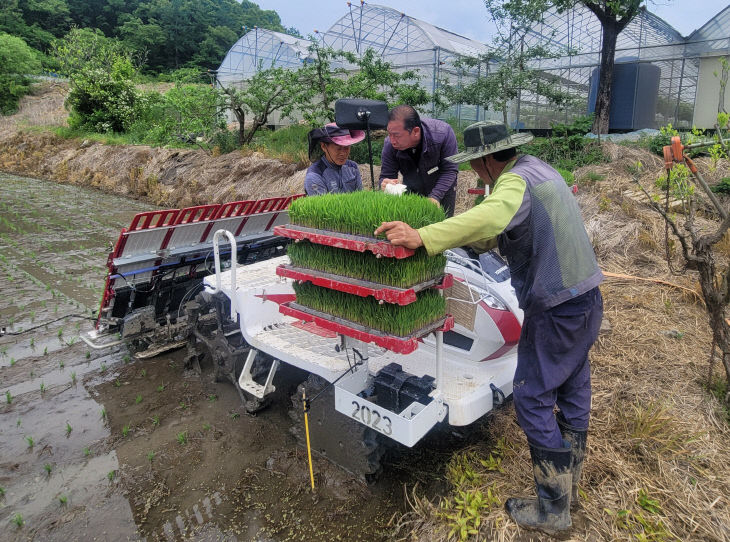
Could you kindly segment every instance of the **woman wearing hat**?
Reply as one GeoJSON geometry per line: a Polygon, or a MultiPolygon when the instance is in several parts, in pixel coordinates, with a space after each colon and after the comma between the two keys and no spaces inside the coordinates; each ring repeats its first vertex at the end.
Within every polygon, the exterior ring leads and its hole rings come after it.
{"type": "Polygon", "coordinates": [[[466,245],[485,250],[498,245],[501,253],[508,260],[512,284],[525,315],[517,352],[517,365],[513,383],[513,397],[518,422],[526,435],[530,450],[537,496],[529,498],[510,498],[504,503],[509,514],[518,525],[555,535],[571,527],[570,510],[579,506],[578,486],[585,456],[591,397],[589,351],[597,337],[604,309],[599,287],[602,277],[576,201],[561,175],[546,163],[531,155],[518,156],[514,148],[533,139],[530,134],[509,134],[504,124],[486,121],[468,126],[464,132],[465,152],[449,157],[455,163],[470,162],[471,167],[492,190],[482,203],[459,215],[417,230],[401,222],[384,222],[374,233],[385,232],[391,243],[414,249],[424,245],[431,256],[450,248],[466,245]]]}
{"type": "Polygon", "coordinates": [[[308,135],[309,149],[309,157],[312,158],[313,154],[321,152],[321,157],[308,168],[304,183],[305,193],[310,196],[331,193],[353,192],[362,189],[361,175],[357,164],[353,161],[349,160],[350,146],[361,141],[366,137],[364,131],[339,128],[335,123],[330,123],[321,128],[311,130],[308,135]]]}

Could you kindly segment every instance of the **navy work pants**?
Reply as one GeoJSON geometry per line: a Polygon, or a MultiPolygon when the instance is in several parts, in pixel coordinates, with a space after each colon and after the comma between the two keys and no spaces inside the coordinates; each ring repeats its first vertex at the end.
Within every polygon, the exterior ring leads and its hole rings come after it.
{"type": "Polygon", "coordinates": [[[530,444],[550,448],[563,448],[563,441],[553,411],[556,404],[568,424],[578,429],[588,429],[591,399],[590,368],[588,352],[597,338],[603,314],[603,304],[600,292],[597,287],[584,294],[543,312],[536,313],[525,318],[518,347],[518,360],[515,374],[513,395],[518,422],[525,433],[530,444]]]}

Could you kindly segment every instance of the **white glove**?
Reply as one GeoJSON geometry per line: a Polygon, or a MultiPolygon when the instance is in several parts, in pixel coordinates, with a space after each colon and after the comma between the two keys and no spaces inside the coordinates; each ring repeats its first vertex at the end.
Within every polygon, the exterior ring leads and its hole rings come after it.
{"type": "Polygon", "coordinates": [[[406,185],[402,184],[388,184],[384,186],[384,192],[388,194],[395,195],[399,196],[405,193],[407,189],[406,185]]]}

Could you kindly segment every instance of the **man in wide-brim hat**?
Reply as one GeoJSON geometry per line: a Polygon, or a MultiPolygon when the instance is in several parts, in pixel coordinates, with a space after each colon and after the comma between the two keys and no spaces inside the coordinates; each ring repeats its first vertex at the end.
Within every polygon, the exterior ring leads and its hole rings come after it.
{"type": "Polygon", "coordinates": [[[578,486],[585,454],[591,395],[588,353],[598,334],[603,312],[599,286],[602,277],[575,198],[560,174],[548,164],[530,155],[517,156],[515,147],[533,140],[530,134],[509,134],[504,124],[486,121],[470,125],[464,132],[465,151],[448,158],[457,163],[469,161],[472,168],[492,189],[490,195],[469,211],[435,224],[416,230],[401,222],[384,222],[375,233],[385,232],[392,243],[415,249],[423,245],[432,256],[450,248],[468,245],[483,251],[498,245],[500,253],[508,259],[512,283],[524,313],[513,391],[516,414],[530,447],[537,498],[511,498],[504,503],[510,515],[521,526],[556,534],[571,527],[570,508],[578,506],[578,486]]]}
{"type": "Polygon", "coordinates": [[[362,190],[362,179],[357,163],[349,159],[351,145],[362,141],[365,137],[364,131],[340,128],[336,123],[330,123],[321,128],[312,129],[308,134],[309,154],[310,160],[316,153],[321,155],[308,169],[305,179],[304,186],[306,195],[319,195],[327,193],[338,193],[362,190]]]}

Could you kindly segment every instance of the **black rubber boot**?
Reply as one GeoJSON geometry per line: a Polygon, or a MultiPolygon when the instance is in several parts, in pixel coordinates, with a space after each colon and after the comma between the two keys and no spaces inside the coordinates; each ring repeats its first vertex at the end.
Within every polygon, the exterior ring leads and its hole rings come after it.
{"type": "Polygon", "coordinates": [[[511,498],[506,501],[505,508],[514,521],[524,528],[536,530],[555,536],[562,533],[571,527],[570,505],[572,480],[570,468],[571,460],[571,449],[566,447],[558,449],[545,448],[531,445],[530,449],[537,492],[537,498],[511,498]]]}
{"type": "Polygon", "coordinates": [[[571,466],[572,478],[571,501],[571,510],[576,511],[579,507],[579,485],[582,474],[584,460],[585,456],[587,439],[587,430],[575,428],[566,422],[562,414],[558,413],[557,419],[563,439],[570,443],[571,451],[571,466]]]}

